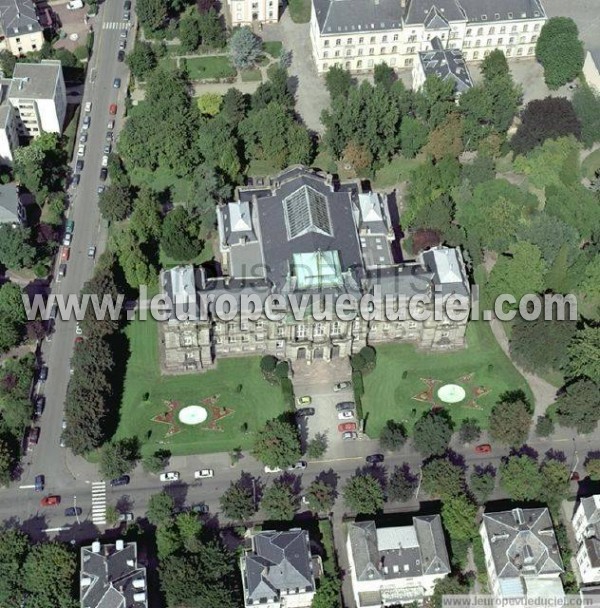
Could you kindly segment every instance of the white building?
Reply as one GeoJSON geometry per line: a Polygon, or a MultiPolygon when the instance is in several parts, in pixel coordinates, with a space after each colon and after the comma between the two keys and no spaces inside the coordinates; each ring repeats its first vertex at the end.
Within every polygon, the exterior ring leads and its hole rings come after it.
{"type": "Polygon", "coordinates": [[[279,16],[279,0],[227,0],[227,6],[232,27],[243,26],[250,26],[256,23],[264,24],[277,23],[279,16]]]}
{"type": "Polygon", "coordinates": [[[0,50],[9,50],[13,55],[20,56],[41,49],[44,41],[43,30],[38,20],[35,6],[32,0],[0,0],[0,28],[1,32],[0,41],[0,50]]]}
{"type": "Polygon", "coordinates": [[[549,511],[545,508],[523,509],[517,508],[510,511],[484,514],[480,530],[491,591],[494,596],[501,597],[560,598],[565,596],[560,577],[564,570],[549,511]]]}
{"type": "Polygon", "coordinates": [[[440,515],[413,517],[413,525],[393,527],[377,528],[374,521],[348,523],[347,549],[353,593],[357,608],[372,606],[385,606],[411,603],[432,595],[436,582],[449,574],[451,570],[440,515]]]}
{"type": "Polygon", "coordinates": [[[18,130],[20,135],[28,137],[36,137],[44,132],[62,133],[65,119],[67,103],[66,91],[61,64],[59,60],[42,60],[40,64],[17,63],[15,67],[11,85],[8,92],[8,98],[16,113],[18,130]]]}
{"type": "Polygon", "coordinates": [[[600,50],[588,51],[587,50],[584,65],[582,71],[586,81],[589,86],[594,89],[596,93],[600,94],[600,50]]]}
{"type": "Polygon", "coordinates": [[[573,518],[573,527],[578,546],[576,557],[582,584],[600,583],[600,494],[586,498],[582,498],[573,518]]]}
{"type": "Polygon", "coordinates": [[[9,79],[0,79],[0,164],[8,166],[12,166],[13,162],[13,152],[19,144],[16,114],[14,109],[8,99],[8,92],[12,81],[9,79]]]}
{"type": "Polygon", "coordinates": [[[494,49],[501,49],[507,57],[534,57],[536,39],[547,17],[539,0],[505,0],[501,3],[484,3],[478,0],[313,0],[310,31],[313,54],[318,72],[323,73],[335,64],[356,73],[372,71],[376,64],[384,62],[394,68],[410,68],[414,66],[419,52],[429,50],[431,40],[437,36],[446,48],[463,50],[465,60],[481,60],[494,49]]]}

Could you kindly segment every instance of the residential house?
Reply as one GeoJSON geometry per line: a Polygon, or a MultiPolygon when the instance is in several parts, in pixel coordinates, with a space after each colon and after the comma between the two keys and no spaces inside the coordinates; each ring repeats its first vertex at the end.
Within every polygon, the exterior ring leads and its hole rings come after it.
{"type": "Polygon", "coordinates": [[[354,73],[371,72],[378,63],[386,63],[393,68],[412,68],[418,60],[418,52],[429,50],[431,40],[437,37],[445,48],[462,50],[465,61],[484,59],[491,50],[501,49],[507,57],[534,57],[535,45],[540,30],[547,18],[540,0],[505,0],[501,3],[485,2],[478,0],[312,0],[310,33],[313,55],[319,73],[325,73],[332,65],[342,67],[354,73]]]}
{"type": "Polygon", "coordinates": [[[600,94],[600,48],[592,51],[587,51],[582,71],[588,85],[596,91],[596,93],[600,94]]]}
{"type": "Polygon", "coordinates": [[[10,224],[14,226],[22,225],[26,223],[26,211],[18,187],[14,184],[0,185],[0,224],[10,224]]]}
{"type": "Polygon", "coordinates": [[[347,551],[353,595],[357,608],[376,606],[386,606],[419,602],[432,595],[436,582],[449,574],[451,570],[440,515],[413,517],[411,526],[377,527],[374,521],[348,523],[347,532],[347,551]]]}
{"type": "Polygon", "coordinates": [[[13,162],[13,152],[19,145],[19,138],[18,134],[16,113],[8,98],[8,93],[12,80],[2,78],[0,81],[0,164],[8,166],[12,166],[13,162]]]}
{"type": "Polygon", "coordinates": [[[578,545],[576,559],[582,583],[586,584],[600,583],[600,494],[582,498],[575,512],[573,519],[573,528],[578,545]]]}
{"type": "Polygon", "coordinates": [[[311,556],[309,535],[307,531],[299,529],[292,529],[286,532],[264,531],[253,535],[250,540],[251,546],[240,559],[245,607],[264,604],[276,608],[310,608],[315,592],[315,574],[320,572],[320,558],[311,556]]]}
{"type": "Polygon", "coordinates": [[[38,20],[35,5],[32,0],[0,0],[0,50],[9,50],[13,55],[22,56],[32,51],[41,50],[44,41],[43,29],[38,20]]]}
{"type": "Polygon", "coordinates": [[[41,63],[16,63],[11,84],[8,93],[9,102],[15,109],[19,134],[26,137],[36,137],[44,132],[62,133],[65,119],[67,103],[66,91],[61,64],[59,60],[42,60],[41,63]]]}
{"type": "Polygon", "coordinates": [[[551,517],[547,508],[538,508],[526,509],[516,508],[510,511],[484,514],[480,529],[490,586],[493,595],[499,597],[536,597],[559,598],[565,596],[560,576],[564,571],[551,517]]]}
{"type": "Polygon", "coordinates": [[[86,547],[82,547],[80,553],[80,608],[148,608],[148,599],[146,569],[138,564],[137,557],[137,544],[133,542],[126,543],[119,539],[113,544],[102,544],[97,541],[86,547]]]}
{"type": "Polygon", "coordinates": [[[243,26],[251,26],[254,24],[262,24],[277,23],[279,16],[279,0],[227,0],[226,4],[228,9],[229,17],[232,27],[243,26]]]}

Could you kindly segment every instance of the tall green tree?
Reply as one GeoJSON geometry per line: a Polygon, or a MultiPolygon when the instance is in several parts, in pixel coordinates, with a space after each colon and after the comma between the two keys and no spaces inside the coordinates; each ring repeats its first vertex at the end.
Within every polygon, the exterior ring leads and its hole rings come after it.
{"type": "Polygon", "coordinates": [[[344,500],[347,506],[354,512],[366,514],[373,514],[382,509],[384,502],[384,494],[380,483],[377,479],[370,475],[361,475],[352,476],[346,483],[343,490],[344,500]]]}
{"type": "Polygon", "coordinates": [[[581,83],[574,93],[572,101],[575,112],[581,124],[581,139],[587,148],[591,147],[595,142],[600,141],[600,95],[593,89],[585,83],[581,83]]]}
{"type": "Polygon", "coordinates": [[[147,75],[157,66],[158,61],[152,45],[145,41],[137,41],[133,49],[126,57],[126,61],[133,76],[137,79],[144,80],[147,75]]]}
{"type": "Polygon", "coordinates": [[[526,441],[531,424],[532,418],[532,414],[530,405],[521,399],[503,399],[494,406],[490,415],[489,428],[490,435],[493,439],[514,447],[519,447],[526,441]]]}
{"type": "Polygon", "coordinates": [[[296,496],[294,495],[290,486],[282,482],[276,482],[266,489],[261,500],[261,507],[266,513],[268,518],[274,520],[288,521],[292,520],[298,507],[298,501],[296,496]]]}
{"type": "Polygon", "coordinates": [[[413,474],[410,469],[407,463],[401,467],[396,466],[390,477],[387,489],[389,500],[404,502],[409,501],[415,494],[419,481],[418,476],[413,474]]]}
{"type": "Polygon", "coordinates": [[[168,5],[162,0],[139,0],[136,4],[135,8],[137,16],[142,27],[150,32],[156,31],[162,28],[166,22],[168,11],[168,5]]]}
{"type": "Polygon", "coordinates": [[[437,412],[431,411],[425,413],[415,424],[413,430],[413,442],[416,449],[420,453],[425,457],[443,454],[447,449],[452,435],[453,425],[451,420],[448,415],[443,412],[437,412]]]}
{"type": "Polygon", "coordinates": [[[530,501],[535,500],[540,496],[543,484],[543,480],[539,473],[539,469],[537,461],[529,455],[511,455],[500,465],[500,485],[511,499],[519,501],[530,501]]]}
{"type": "Polygon", "coordinates": [[[8,224],[2,224],[0,227],[0,263],[10,269],[17,270],[24,268],[30,268],[35,260],[36,252],[35,248],[30,243],[31,233],[29,228],[19,227],[14,228],[8,224]]]}
{"type": "Polygon", "coordinates": [[[383,449],[390,451],[400,450],[406,442],[406,431],[403,424],[392,420],[388,420],[381,431],[380,438],[380,444],[383,449]]]}
{"type": "Polygon", "coordinates": [[[443,500],[460,495],[464,493],[465,481],[464,469],[459,465],[446,458],[434,458],[423,464],[421,471],[421,484],[424,491],[430,496],[435,497],[439,496],[443,500]]]}
{"type": "Polygon", "coordinates": [[[104,218],[110,222],[115,222],[123,220],[130,215],[133,208],[133,198],[131,190],[127,187],[110,184],[100,195],[98,205],[101,213],[104,218]]]}
{"type": "Polygon", "coordinates": [[[23,566],[31,549],[29,541],[26,535],[16,528],[6,528],[0,531],[0,605],[5,606],[20,606],[24,599],[24,593],[22,573],[23,566]]]}
{"type": "Polygon", "coordinates": [[[266,465],[270,467],[286,468],[298,461],[302,454],[299,434],[297,426],[293,423],[286,420],[272,419],[266,423],[264,427],[257,434],[253,448],[253,455],[266,465]]]}
{"type": "Polygon", "coordinates": [[[164,524],[170,520],[173,514],[174,504],[174,499],[164,491],[150,496],[147,509],[147,516],[150,523],[157,526],[164,524]]]}
{"type": "Polygon", "coordinates": [[[330,511],[333,507],[336,497],[336,492],[334,487],[323,480],[316,479],[307,487],[306,496],[310,509],[319,513],[325,513],[330,511]]]}
{"type": "Polygon", "coordinates": [[[250,28],[243,27],[235,30],[229,41],[229,55],[231,63],[236,69],[243,70],[249,69],[253,67],[263,54],[262,40],[254,34],[250,28]]]}
{"type": "Polygon", "coordinates": [[[586,326],[576,332],[568,345],[567,353],[568,359],[567,368],[567,372],[570,377],[586,377],[600,385],[600,325],[598,326],[586,326]]]}
{"type": "Polygon", "coordinates": [[[331,66],[328,70],[325,76],[325,84],[332,101],[339,97],[342,98],[347,98],[350,89],[353,85],[353,78],[349,71],[337,66],[331,66]]]}
{"type": "Polygon", "coordinates": [[[166,254],[178,260],[190,260],[196,257],[204,247],[198,235],[199,229],[199,221],[191,216],[187,210],[183,207],[177,207],[169,212],[165,217],[162,228],[160,243],[163,250],[166,254]]]}
{"type": "Polygon", "coordinates": [[[100,455],[99,470],[104,479],[111,479],[119,477],[131,471],[136,465],[140,457],[138,441],[134,438],[122,439],[105,444],[102,449],[100,455]]]}
{"type": "Polygon", "coordinates": [[[496,477],[496,470],[491,465],[486,467],[476,466],[471,473],[469,480],[469,488],[478,504],[485,504],[493,493],[495,487],[496,477]]]}
{"type": "Polygon", "coordinates": [[[600,419],[600,385],[586,378],[581,378],[569,383],[556,401],[556,420],[562,426],[576,429],[579,434],[591,433],[600,419]]]}
{"type": "Polygon", "coordinates": [[[463,495],[459,495],[445,500],[442,506],[441,514],[443,523],[445,528],[452,539],[469,541],[476,537],[478,532],[478,528],[476,518],[478,509],[476,505],[471,502],[467,496],[463,495]]]}
{"type": "Polygon", "coordinates": [[[248,519],[256,512],[257,508],[253,494],[253,490],[248,487],[240,481],[236,483],[231,482],[230,486],[220,498],[220,502],[221,508],[226,517],[233,520],[243,521],[248,519]]]}

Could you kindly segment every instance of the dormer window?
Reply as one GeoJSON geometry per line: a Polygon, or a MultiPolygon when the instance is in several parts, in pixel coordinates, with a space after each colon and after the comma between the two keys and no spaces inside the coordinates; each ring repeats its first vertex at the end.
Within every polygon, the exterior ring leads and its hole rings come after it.
{"type": "Polygon", "coordinates": [[[499,20],[500,19],[500,15],[499,13],[495,13],[494,17],[495,17],[496,20],[499,20]]]}
{"type": "Polygon", "coordinates": [[[508,12],[507,17],[508,15],[508,19],[512,19],[513,18],[513,14],[512,12],[508,12]]]}
{"type": "Polygon", "coordinates": [[[485,14],[481,16],[481,20],[483,21],[487,21],[487,14],[486,16],[485,14]]]}

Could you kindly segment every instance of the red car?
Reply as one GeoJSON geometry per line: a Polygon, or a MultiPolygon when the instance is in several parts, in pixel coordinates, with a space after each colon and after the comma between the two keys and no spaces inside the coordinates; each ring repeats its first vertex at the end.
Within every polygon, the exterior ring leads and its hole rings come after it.
{"type": "Polygon", "coordinates": [[[61,261],[68,261],[70,256],[70,248],[68,247],[63,247],[62,250],[61,257],[61,261]]]}
{"type": "Polygon", "coordinates": [[[475,452],[479,454],[486,454],[491,452],[492,448],[490,444],[480,444],[475,447],[475,452]]]}
{"type": "Polygon", "coordinates": [[[117,104],[113,104],[115,103],[111,104],[110,103],[109,110],[110,115],[114,115],[113,116],[117,114],[117,104]]]}
{"type": "Polygon", "coordinates": [[[355,431],[357,430],[357,424],[354,422],[345,422],[347,423],[342,423],[338,425],[338,431],[340,432],[355,431]]]}
{"type": "Polygon", "coordinates": [[[40,503],[42,507],[51,506],[55,506],[60,504],[61,500],[60,496],[55,495],[51,495],[45,497],[41,499],[40,503]]]}
{"type": "Polygon", "coordinates": [[[574,471],[571,475],[571,481],[578,481],[580,480],[580,476],[578,472],[576,471],[574,471]]]}

